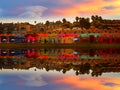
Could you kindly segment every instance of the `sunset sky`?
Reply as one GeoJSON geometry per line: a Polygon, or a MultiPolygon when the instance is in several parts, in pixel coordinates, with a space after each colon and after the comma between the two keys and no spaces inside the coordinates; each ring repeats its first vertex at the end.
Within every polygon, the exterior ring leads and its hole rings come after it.
{"type": "Polygon", "coordinates": [[[48,19],[49,20],[58,20],[63,18],[64,17],[68,19],[69,20],[73,21],[76,16],[83,17],[90,17],[92,15],[99,15],[103,17],[104,18],[119,19],[120,13],[120,0],[1,0],[0,3],[0,21],[8,21],[6,22],[13,21],[28,20],[28,21],[32,20],[43,21],[48,19]]]}
{"type": "Polygon", "coordinates": [[[32,72],[26,71],[26,73],[23,73],[19,70],[21,72],[12,74],[14,73],[9,72],[9,74],[5,73],[0,74],[0,86],[1,90],[8,90],[9,87],[9,90],[49,90],[47,89],[52,90],[120,90],[120,80],[119,73],[117,74],[106,74],[107,76],[96,77],[92,77],[85,75],[84,76],[82,75],[77,76],[73,75],[69,75],[72,73],[70,72],[66,74],[63,74],[59,72],[53,71],[55,72],[50,71],[48,75],[48,72],[44,72],[44,73],[39,70],[39,72],[32,72]],[[111,75],[113,76],[108,76],[111,75]]]}

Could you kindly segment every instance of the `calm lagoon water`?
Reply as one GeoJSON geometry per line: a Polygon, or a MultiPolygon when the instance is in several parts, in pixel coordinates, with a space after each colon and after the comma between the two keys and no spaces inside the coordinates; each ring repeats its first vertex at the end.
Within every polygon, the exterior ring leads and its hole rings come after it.
{"type": "Polygon", "coordinates": [[[120,49],[87,49],[89,50],[81,49],[29,49],[9,50],[11,49],[3,50],[1,48],[0,53],[0,70],[0,89],[3,90],[120,90],[120,49]]]}

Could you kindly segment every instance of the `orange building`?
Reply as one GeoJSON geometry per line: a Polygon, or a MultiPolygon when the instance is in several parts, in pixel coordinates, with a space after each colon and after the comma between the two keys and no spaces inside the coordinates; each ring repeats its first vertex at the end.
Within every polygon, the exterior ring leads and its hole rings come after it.
{"type": "Polygon", "coordinates": [[[25,34],[31,31],[31,25],[28,23],[17,23],[16,22],[15,27],[18,31],[19,34],[25,34]]]}

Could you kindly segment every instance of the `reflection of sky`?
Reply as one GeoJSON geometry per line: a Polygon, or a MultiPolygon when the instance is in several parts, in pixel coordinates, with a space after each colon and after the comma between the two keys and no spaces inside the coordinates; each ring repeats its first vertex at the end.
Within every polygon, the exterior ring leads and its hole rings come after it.
{"type": "MultiPolygon", "coordinates": [[[[22,73],[24,72],[18,73],[8,73],[10,74],[4,73],[0,74],[0,89],[5,90],[37,90],[69,90],[98,90],[99,87],[99,90],[120,90],[120,78],[115,77],[111,76],[110,75],[112,74],[107,74],[103,76],[99,77],[90,77],[89,75],[85,75],[75,76],[73,73],[73,71],[71,71],[65,74],[59,73],[54,71],[46,72],[33,72],[35,71],[29,72],[28,70],[28,73],[22,73]]],[[[115,75],[117,75],[116,73],[115,75]]]]}
{"type": "MultiPolygon", "coordinates": [[[[118,78],[107,78],[103,77],[97,78],[93,77],[95,78],[87,77],[81,77],[67,76],[68,77],[63,77],[59,80],[57,80],[57,83],[66,85],[70,86],[68,87],[72,89],[70,90],[82,90],[80,89],[85,90],[99,90],[97,89],[102,90],[120,90],[120,79],[118,78]]],[[[66,88],[62,88],[59,90],[68,90],[66,88]]]]}

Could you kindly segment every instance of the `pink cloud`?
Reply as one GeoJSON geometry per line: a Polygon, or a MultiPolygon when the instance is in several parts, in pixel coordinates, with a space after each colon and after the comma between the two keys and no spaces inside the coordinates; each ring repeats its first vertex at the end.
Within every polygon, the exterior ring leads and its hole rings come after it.
{"type": "Polygon", "coordinates": [[[3,9],[0,9],[0,15],[2,15],[3,9]]]}
{"type": "Polygon", "coordinates": [[[76,88],[78,90],[82,88],[88,90],[120,90],[120,78],[102,78],[104,77],[98,78],[85,77],[83,78],[84,77],[66,76],[68,77],[64,77],[58,80],[56,80],[56,83],[61,83],[65,85],[69,85],[69,87],[70,85],[69,90],[74,90],[76,88]]]}
{"type": "MultiPolygon", "coordinates": [[[[120,2],[118,0],[110,1],[109,2],[104,0],[86,0],[86,2],[76,3],[72,3],[74,4],[68,7],[64,8],[60,7],[62,8],[56,8],[52,10],[54,14],[58,15],[67,16],[72,16],[87,15],[92,15],[96,14],[103,15],[109,15],[107,14],[112,15],[119,14],[120,10],[120,2]],[[104,7],[108,6],[106,7],[110,6],[117,7],[113,9],[109,9],[109,10],[104,8],[104,7]]],[[[70,0],[66,0],[68,1],[70,0]]]]}
{"type": "MultiPolygon", "coordinates": [[[[43,13],[47,8],[42,6],[28,6],[30,7],[25,7],[24,10],[24,12],[23,12],[19,15],[18,16],[18,17],[29,18],[40,18],[41,17],[43,13]]],[[[22,11],[23,11],[22,7],[21,9],[20,7],[19,12],[22,11]]]]}
{"type": "Polygon", "coordinates": [[[39,87],[47,85],[47,81],[46,83],[41,76],[42,75],[35,74],[37,75],[20,75],[19,77],[24,80],[24,85],[29,86],[30,86],[33,87],[31,86],[38,87],[39,87]]]}

